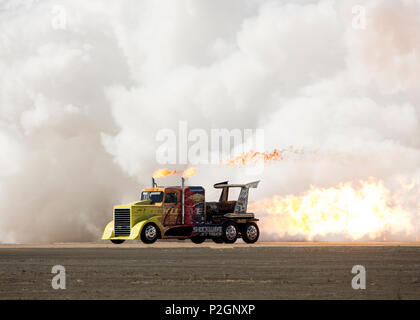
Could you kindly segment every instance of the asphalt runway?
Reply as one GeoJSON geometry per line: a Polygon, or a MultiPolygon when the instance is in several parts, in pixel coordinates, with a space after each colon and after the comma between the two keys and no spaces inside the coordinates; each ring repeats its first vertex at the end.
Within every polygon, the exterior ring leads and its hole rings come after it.
{"type": "Polygon", "coordinates": [[[174,242],[162,241],[152,245],[145,245],[133,242],[121,245],[99,244],[5,245],[0,245],[0,299],[163,299],[167,300],[192,299],[399,299],[420,299],[420,243],[313,243],[305,242],[261,243],[254,245],[239,244],[231,245],[215,244],[208,242],[197,246],[189,242],[174,242]],[[54,265],[63,265],[66,271],[66,290],[53,290],[51,281],[55,275],[50,272],[54,265]],[[363,265],[366,270],[366,290],[353,290],[351,283],[354,276],[351,272],[354,265],[363,265]]]}

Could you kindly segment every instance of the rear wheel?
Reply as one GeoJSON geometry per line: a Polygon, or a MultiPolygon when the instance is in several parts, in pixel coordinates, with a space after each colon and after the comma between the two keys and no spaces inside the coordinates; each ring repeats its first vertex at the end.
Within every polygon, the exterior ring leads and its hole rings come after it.
{"type": "Polygon", "coordinates": [[[205,242],[206,238],[201,236],[195,236],[191,238],[191,241],[196,244],[200,244],[204,242],[205,242]]]}
{"type": "Polygon", "coordinates": [[[125,242],[125,240],[112,240],[110,241],[114,244],[121,244],[125,242]]]}
{"type": "Polygon", "coordinates": [[[259,229],[257,225],[253,222],[250,222],[246,223],[242,230],[242,237],[243,241],[250,244],[254,243],[258,240],[259,236],[259,229]]]}
{"type": "Polygon", "coordinates": [[[159,232],[157,227],[155,224],[151,223],[150,224],[146,224],[143,228],[141,234],[141,239],[144,243],[149,244],[156,242],[159,236],[159,232]]]}
{"type": "Polygon", "coordinates": [[[220,244],[224,242],[222,238],[223,237],[215,237],[211,239],[214,240],[212,241],[218,244],[220,244]]]}
{"type": "Polygon", "coordinates": [[[223,228],[222,238],[225,243],[229,243],[230,244],[235,243],[238,237],[238,229],[237,225],[233,222],[232,221],[228,221],[224,223],[223,228]]]}

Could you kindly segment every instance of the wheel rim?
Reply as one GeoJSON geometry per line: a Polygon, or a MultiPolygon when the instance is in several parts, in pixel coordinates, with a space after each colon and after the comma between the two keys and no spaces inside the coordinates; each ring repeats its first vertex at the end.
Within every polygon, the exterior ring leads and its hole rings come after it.
{"type": "Polygon", "coordinates": [[[152,225],[148,225],[150,226],[147,226],[145,231],[145,235],[148,240],[153,240],[156,236],[156,228],[152,225]]]}
{"type": "Polygon", "coordinates": [[[253,225],[249,225],[251,226],[248,226],[246,233],[247,237],[249,240],[253,240],[256,239],[256,238],[258,234],[257,228],[253,225]]]}
{"type": "Polygon", "coordinates": [[[230,226],[227,226],[225,233],[226,234],[226,238],[229,240],[234,240],[236,238],[237,234],[236,228],[232,225],[228,225],[230,226]]]}

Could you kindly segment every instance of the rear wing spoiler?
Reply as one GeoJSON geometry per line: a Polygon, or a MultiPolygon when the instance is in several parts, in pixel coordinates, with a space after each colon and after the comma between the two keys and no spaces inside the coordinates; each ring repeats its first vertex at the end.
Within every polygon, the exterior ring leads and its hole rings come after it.
{"type": "Polygon", "coordinates": [[[222,202],[227,202],[228,200],[229,188],[241,188],[239,196],[234,209],[234,215],[246,214],[247,210],[249,190],[251,188],[257,188],[260,181],[256,181],[245,184],[228,184],[228,180],[224,182],[218,183],[214,185],[214,188],[219,189],[219,188],[223,189],[219,201],[222,202]]]}
{"type": "Polygon", "coordinates": [[[256,181],[245,184],[228,184],[228,181],[224,182],[218,183],[214,185],[214,188],[233,188],[237,187],[244,188],[257,188],[260,181],[256,181]]]}

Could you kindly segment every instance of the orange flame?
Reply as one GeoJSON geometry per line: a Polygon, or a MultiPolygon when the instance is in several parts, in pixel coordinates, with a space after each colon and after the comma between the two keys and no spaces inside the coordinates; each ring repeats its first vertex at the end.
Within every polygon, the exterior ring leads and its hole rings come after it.
{"type": "Polygon", "coordinates": [[[194,167],[191,167],[187,169],[183,172],[183,177],[185,178],[189,178],[193,176],[197,173],[198,169],[194,167]]]}
{"type": "Polygon", "coordinates": [[[249,164],[254,164],[262,160],[266,163],[266,162],[273,161],[282,160],[283,158],[282,152],[280,152],[276,149],[274,149],[274,151],[270,153],[266,152],[256,152],[252,150],[251,150],[236,157],[225,161],[221,161],[222,164],[225,164],[229,166],[243,166],[249,164]]]}
{"type": "Polygon", "coordinates": [[[251,150],[231,159],[225,160],[221,160],[220,164],[231,166],[241,167],[247,165],[252,165],[262,161],[265,163],[276,161],[284,160],[287,155],[303,155],[303,150],[294,149],[291,145],[288,149],[283,149],[281,150],[275,149],[271,152],[256,152],[251,150]]]}
{"type": "Polygon", "coordinates": [[[179,174],[179,172],[175,170],[170,170],[166,168],[161,169],[157,170],[156,170],[153,175],[154,178],[159,178],[166,177],[166,176],[179,174]]]}
{"type": "MultiPolygon", "coordinates": [[[[180,172],[176,170],[170,170],[166,168],[164,168],[162,169],[156,170],[153,175],[154,178],[161,178],[166,177],[170,175],[175,175],[180,174],[180,172]]],[[[188,178],[193,176],[197,173],[198,169],[199,168],[191,167],[189,168],[187,168],[182,174],[182,175],[184,178],[188,178]]]]}
{"type": "Polygon", "coordinates": [[[340,184],[337,188],[318,188],[312,187],[304,194],[300,196],[289,195],[284,197],[276,196],[269,199],[249,203],[249,211],[263,215],[262,226],[263,232],[277,239],[288,238],[303,239],[308,241],[329,239],[336,240],[387,240],[387,236],[400,235],[412,236],[414,229],[410,213],[397,204],[398,200],[394,198],[382,182],[372,178],[368,181],[361,181],[361,188],[354,188],[351,183],[340,184]]]}

